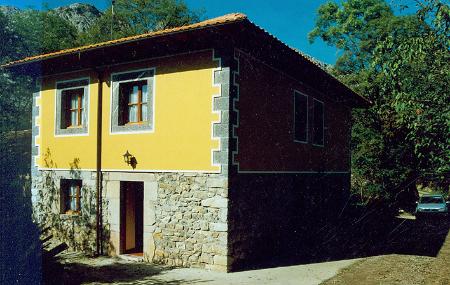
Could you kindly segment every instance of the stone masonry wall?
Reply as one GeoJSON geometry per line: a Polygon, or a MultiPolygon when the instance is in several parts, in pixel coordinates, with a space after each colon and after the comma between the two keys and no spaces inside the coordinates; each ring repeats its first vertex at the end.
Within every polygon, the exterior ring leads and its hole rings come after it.
{"type": "Polygon", "coordinates": [[[111,172],[103,174],[106,184],[104,191],[105,206],[109,209],[106,218],[109,223],[110,237],[111,241],[110,254],[115,255],[119,254],[120,236],[120,181],[139,181],[144,182],[144,256],[146,261],[177,266],[206,268],[226,272],[229,258],[227,254],[228,240],[227,230],[228,204],[228,177],[219,174],[185,173],[131,173],[111,172]]]}
{"type": "Polygon", "coordinates": [[[79,172],[69,171],[39,170],[34,174],[32,183],[35,193],[33,208],[34,219],[38,222],[41,228],[45,228],[49,227],[54,238],[66,243],[71,250],[83,251],[90,255],[94,254],[96,246],[96,202],[95,177],[92,172],[88,171],[79,172]],[[82,179],[81,200],[80,198],[81,214],[62,214],[60,208],[61,191],[60,186],[61,179],[82,179]]]}
{"type": "Polygon", "coordinates": [[[158,185],[158,197],[155,207],[156,222],[153,237],[155,245],[154,261],[176,266],[202,267],[226,272],[228,262],[227,251],[228,181],[229,180],[218,175],[204,174],[158,174],[156,178],[158,185]]]}

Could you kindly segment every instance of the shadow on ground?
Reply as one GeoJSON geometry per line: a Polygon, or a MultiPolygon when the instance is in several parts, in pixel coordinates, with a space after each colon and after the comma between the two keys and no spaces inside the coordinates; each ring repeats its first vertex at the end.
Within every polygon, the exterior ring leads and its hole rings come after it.
{"type": "Polygon", "coordinates": [[[367,207],[360,207],[356,206],[348,207],[343,214],[320,225],[315,228],[309,227],[306,231],[286,233],[287,239],[275,245],[272,256],[265,259],[249,259],[234,270],[239,271],[324,262],[391,254],[399,254],[436,257],[444,243],[450,228],[450,219],[446,217],[433,217],[417,220],[410,214],[397,215],[398,213],[378,205],[374,205],[367,207]]]}
{"type": "Polygon", "coordinates": [[[39,239],[39,230],[32,220],[31,196],[30,181],[30,153],[31,131],[5,132],[0,132],[0,284],[39,284],[41,277],[41,243],[39,239]]]}
{"type": "Polygon", "coordinates": [[[69,285],[90,284],[114,284],[118,285],[133,284],[171,285],[186,284],[200,284],[208,281],[198,280],[187,280],[179,279],[165,280],[161,279],[161,275],[174,268],[169,267],[137,262],[130,262],[108,257],[90,258],[78,253],[61,254],[58,258],[44,265],[44,284],[48,285],[59,284],[69,285]]]}

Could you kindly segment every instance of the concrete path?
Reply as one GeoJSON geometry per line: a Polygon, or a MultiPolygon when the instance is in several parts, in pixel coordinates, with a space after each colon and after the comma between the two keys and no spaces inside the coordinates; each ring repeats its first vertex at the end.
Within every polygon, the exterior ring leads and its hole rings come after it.
{"type": "Polygon", "coordinates": [[[337,261],[303,265],[290,266],[232,273],[224,273],[200,269],[186,268],[173,268],[146,263],[107,257],[90,258],[78,253],[66,253],[60,255],[60,261],[64,268],[63,276],[56,274],[49,276],[59,282],[53,284],[96,285],[100,284],[119,285],[131,285],[135,284],[148,285],[170,285],[193,284],[222,285],[261,285],[265,284],[300,285],[307,285],[318,284],[335,276],[339,271],[356,263],[359,259],[337,261]]]}
{"type": "MultiPolygon", "coordinates": [[[[333,277],[342,269],[355,263],[359,259],[347,260],[312,264],[273,268],[269,269],[255,270],[233,273],[221,273],[197,269],[191,269],[185,268],[168,271],[157,276],[160,281],[165,281],[169,284],[177,280],[184,280],[182,284],[186,284],[231,285],[254,285],[269,284],[298,285],[308,285],[319,284],[328,279],[333,277]]],[[[139,284],[146,284],[144,283],[136,283],[139,284]]]]}

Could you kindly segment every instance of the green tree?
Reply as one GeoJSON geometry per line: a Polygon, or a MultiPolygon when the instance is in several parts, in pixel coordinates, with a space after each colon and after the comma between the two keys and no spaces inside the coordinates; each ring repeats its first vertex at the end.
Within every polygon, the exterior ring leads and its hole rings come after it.
{"type": "MultiPolygon", "coordinates": [[[[4,44],[0,45],[0,62],[5,63],[10,61],[28,56],[69,48],[76,46],[78,42],[76,28],[68,22],[53,14],[47,11],[26,10],[11,17],[7,17],[0,13],[0,35],[4,44]]],[[[33,90],[33,80],[25,75],[16,74],[14,75],[2,70],[0,73],[0,112],[2,115],[0,119],[0,131],[4,132],[9,131],[25,129],[29,129],[31,125],[31,90],[33,90]]]]}
{"type": "Polygon", "coordinates": [[[404,199],[406,192],[413,198],[416,192],[415,187],[417,182],[428,183],[433,180],[444,186],[448,181],[445,174],[448,170],[448,109],[449,95],[446,89],[448,85],[448,21],[448,6],[437,0],[422,1],[417,14],[409,15],[395,15],[391,7],[384,0],[348,0],[339,4],[328,2],[320,7],[315,27],[309,35],[311,41],[319,38],[342,51],[342,55],[338,60],[333,71],[340,79],[356,91],[366,96],[373,102],[373,106],[366,110],[355,110],[352,134],[352,158],[353,186],[371,196],[380,196],[404,199]]]}
{"type": "MultiPolygon", "coordinates": [[[[22,129],[29,128],[28,123],[31,116],[28,111],[31,104],[29,103],[29,94],[23,89],[28,87],[30,83],[29,79],[22,76],[18,76],[15,78],[4,70],[0,70],[0,132],[22,129]],[[22,81],[24,85],[19,85],[15,84],[17,79],[22,81]],[[27,94],[28,96],[23,96],[23,94],[27,94]]],[[[19,58],[25,55],[25,43],[22,35],[17,33],[13,24],[10,19],[0,12],[0,37],[2,40],[2,44],[0,47],[0,65],[19,58]]]]}
{"type": "Polygon", "coordinates": [[[13,24],[15,32],[23,38],[24,43],[23,45],[25,49],[23,53],[27,56],[35,54],[45,53],[73,47],[78,45],[78,33],[75,27],[71,23],[48,11],[27,10],[17,14],[14,18],[13,24]]]}
{"type": "Polygon", "coordinates": [[[157,30],[175,27],[198,22],[203,12],[190,10],[187,6],[184,1],[180,0],[117,0],[114,6],[114,15],[110,6],[105,12],[104,15],[97,20],[88,32],[82,35],[82,43],[94,43],[122,37],[140,34],[157,30]]]}
{"type": "Polygon", "coordinates": [[[20,36],[16,34],[14,28],[9,21],[9,20],[0,10],[0,39],[2,39],[2,43],[0,46],[0,64],[3,64],[7,62],[20,56],[18,53],[19,48],[22,44],[22,40],[20,36]]]}
{"type": "Polygon", "coordinates": [[[421,179],[435,181],[447,188],[450,171],[450,93],[448,87],[450,83],[450,11],[448,6],[439,1],[424,1],[416,17],[423,28],[412,34],[401,33],[392,35],[377,44],[372,65],[374,69],[380,72],[380,78],[379,85],[381,89],[389,92],[390,96],[388,103],[395,112],[395,121],[404,129],[406,142],[414,146],[414,154],[417,160],[417,170],[427,175],[421,179]]]}

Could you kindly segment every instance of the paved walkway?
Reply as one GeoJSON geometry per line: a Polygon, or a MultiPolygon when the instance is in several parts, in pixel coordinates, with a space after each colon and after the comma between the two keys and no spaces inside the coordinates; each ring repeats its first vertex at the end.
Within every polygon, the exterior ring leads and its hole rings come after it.
{"type": "MultiPolygon", "coordinates": [[[[187,284],[229,285],[250,285],[255,284],[259,285],[263,284],[304,285],[308,285],[319,284],[328,279],[336,275],[338,271],[358,261],[356,260],[346,260],[313,264],[292,266],[248,271],[233,273],[220,273],[203,270],[191,269],[178,269],[172,270],[164,274],[159,275],[158,278],[163,281],[167,281],[184,279],[187,284]]],[[[145,283],[136,283],[139,284],[147,284],[145,283]]]]}
{"type": "Polygon", "coordinates": [[[357,259],[303,265],[291,266],[231,273],[223,273],[199,269],[187,268],[181,268],[173,269],[163,266],[158,266],[143,262],[136,262],[113,258],[104,257],[94,258],[88,258],[76,253],[70,253],[68,254],[62,254],[61,259],[65,268],[64,273],[64,284],[76,285],[83,284],[104,284],[127,285],[135,284],[156,285],[198,284],[219,285],[260,285],[264,284],[303,285],[319,284],[328,279],[333,277],[342,269],[349,266],[358,261],[357,259]]]}

